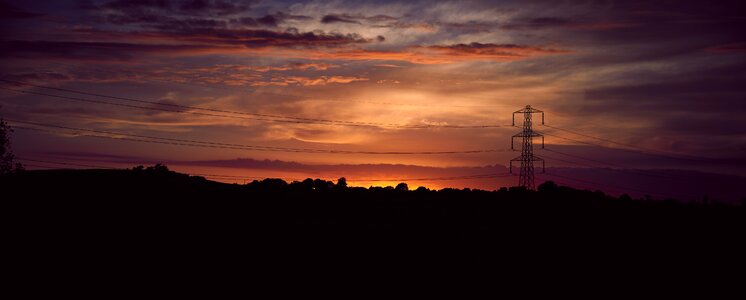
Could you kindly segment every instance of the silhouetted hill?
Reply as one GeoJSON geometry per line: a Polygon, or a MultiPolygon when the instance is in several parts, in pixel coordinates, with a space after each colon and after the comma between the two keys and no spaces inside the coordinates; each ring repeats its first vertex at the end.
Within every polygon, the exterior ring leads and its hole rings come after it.
{"type": "Polygon", "coordinates": [[[610,197],[600,192],[582,191],[545,182],[536,192],[515,188],[493,191],[444,189],[439,191],[420,189],[410,191],[391,188],[351,188],[321,180],[308,180],[290,184],[278,179],[268,179],[244,185],[218,183],[157,168],[132,170],[63,170],[29,171],[0,177],[4,205],[10,214],[11,232],[22,252],[37,256],[43,263],[57,263],[58,255],[79,257],[84,249],[95,247],[96,251],[84,251],[88,256],[104,258],[120,254],[123,264],[157,260],[174,265],[193,256],[209,255],[217,261],[230,258],[231,262],[294,266],[298,265],[407,263],[424,264],[476,264],[488,262],[528,266],[548,263],[561,265],[580,259],[616,257],[614,265],[630,259],[655,259],[674,264],[674,258],[702,249],[715,250],[723,257],[737,253],[746,227],[743,207],[716,203],[683,203],[672,200],[649,200],[610,197]]]}

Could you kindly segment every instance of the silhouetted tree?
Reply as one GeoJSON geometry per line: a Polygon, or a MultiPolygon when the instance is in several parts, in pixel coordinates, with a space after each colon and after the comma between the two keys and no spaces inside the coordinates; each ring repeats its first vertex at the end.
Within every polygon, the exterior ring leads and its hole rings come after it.
{"type": "Polygon", "coordinates": [[[340,177],[342,178],[339,178],[335,187],[339,189],[343,189],[347,188],[347,184],[346,179],[345,177],[340,177]]]}
{"type": "Polygon", "coordinates": [[[290,185],[290,186],[293,190],[304,191],[309,191],[313,190],[314,186],[314,184],[313,179],[309,178],[308,178],[304,180],[299,182],[300,181],[293,181],[290,185]]]}
{"type": "Polygon", "coordinates": [[[255,180],[246,185],[252,189],[255,189],[267,191],[277,191],[284,190],[288,186],[287,182],[282,179],[276,178],[267,178],[261,181],[255,180]]]}
{"type": "Polygon", "coordinates": [[[168,167],[162,164],[159,163],[153,166],[147,167],[145,171],[155,173],[168,173],[169,171],[168,167]]]}
{"type": "Polygon", "coordinates": [[[14,163],[15,156],[12,152],[11,148],[10,135],[12,134],[13,130],[4,120],[0,118],[0,174],[6,174],[15,171],[23,170],[23,166],[19,163],[14,163]]]}
{"type": "Polygon", "coordinates": [[[334,183],[333,182],[320,179],[315,179],[314,182],[314,189],[319,190],[328,190],[334,187],[334,183]]]}
{"type": "Polygon", "coordinates": [[[547,192],[554,191],[558,188],[557,184],[552,181],[547,181],[538,186],[538,191],[541,192],[547,192]]]}
{"type": "Polygon", "coordinates": [[[408,191],[409,189],[408,190],[408,185],[405,183],[399,183],[396,187],[395,189],[401,191],[408,191]]]}

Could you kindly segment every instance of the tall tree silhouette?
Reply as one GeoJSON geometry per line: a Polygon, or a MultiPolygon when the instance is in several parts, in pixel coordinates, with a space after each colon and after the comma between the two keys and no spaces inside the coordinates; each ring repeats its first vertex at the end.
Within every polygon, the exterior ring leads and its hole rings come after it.
{"type": "Polygon", "coordinates": [[[348,187],[345,177],[340,177],[342,178],[339,178],[335,187],[339,189],[344,189],[348,187]]]}
{"type": "Polygon", "coordinates": [[[12,151],[10,137],[13,131],[12,127],[5,122],[4,119],[0,118],[0,174],[6,174],[15,171],[22,170],[23,166],[19,163],[14,163],[15,157],[12,151]]]}

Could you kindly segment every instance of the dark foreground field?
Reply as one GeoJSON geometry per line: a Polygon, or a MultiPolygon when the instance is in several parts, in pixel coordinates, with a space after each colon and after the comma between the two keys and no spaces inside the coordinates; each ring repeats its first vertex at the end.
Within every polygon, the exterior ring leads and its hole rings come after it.
{"type": "Polygon", "coordinates": [[[411,191],[376,188],[345,188],[320,180],[288,185],[278,180],[267,180],[246,185],[231,185],[161,170],[52,170],[32,171],[0,177],[9,248],[22,254],[29,268],[57,266],[54,270],[73,268],[111,269],[166,268],[186,271],[220,266],[237,270],[263,268],[278,270],[341,267],[361,269],[386,266],[415,266],[428,267],[498,265],[504,270],[512,268],[528,275],[538,268],[560,270],[584,268],[599,269],[660,266],[689,269],[698,261],[701,267],[736,268],[731,259],[743,256],[742,245],[746,226],[743,207],[713,203],[682,203],[671,200],[647,200],[609,197],[600,192],[582,191],[546,183],[535,192],[518,189],[504,189],[492,192],[471,190],[411,191]]]}

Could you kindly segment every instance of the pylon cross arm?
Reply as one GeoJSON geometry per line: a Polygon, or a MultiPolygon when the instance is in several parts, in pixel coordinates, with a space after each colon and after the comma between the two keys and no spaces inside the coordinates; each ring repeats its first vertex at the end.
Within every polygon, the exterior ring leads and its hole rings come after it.
{"type": "Polygon", "coordinates": [[[514,112],[515,113],[543,113],[544,111],[532,108],[524,108],[514,112]]]}

